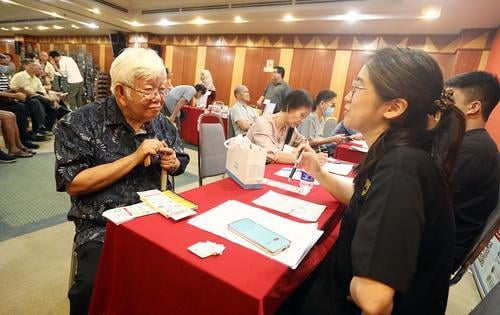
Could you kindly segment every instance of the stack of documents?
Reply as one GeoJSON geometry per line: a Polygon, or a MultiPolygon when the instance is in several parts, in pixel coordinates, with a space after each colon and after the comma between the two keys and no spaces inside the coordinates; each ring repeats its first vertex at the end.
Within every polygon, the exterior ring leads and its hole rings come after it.
{"type": "Polygon", "coordinates": [[[142,202],[140,203],[128,206],[111,209],[103,212],[103,216],[114,223],[119,225],[134,218],[151,214],[158,212],[142,202]]]}
{"type": "Polygon", "coordinates": [[[326,206],[317,204],[300,199],[281,194],[271,190],[266,193],[252,202],[258,205],[275,210],[310,222],[316,222],[323,212],[326,206]]]}
{"type": "Polygon", "coordinates": [[[322,168],[328,172],[336,174],[345,176],[349,174],[353,168],[353,164],[348,162],[344,162],[339,160],[328,159],[327,163],[324,164],[322,168]]]}
{"type": "Polygon", "coordinates": [[[293,269],[297,267],[323,233],[323,231],[317,229],[317,224],[313,223],[304,224],[292,221],[270,213],[264,210],[233,200],[229,200],[218,206],[196,217],[189,220],[188,223],[201,229],[218,235],[253,250],[282,263],[293,269]],[[271,255],[250,242],[232,232],[228,228],[228,224],[244,218],[248,218],[291,241],[290,247],[277,255],[271,255]]]}
{"type": "Polygon", "coordinates": [[[166,217],[171,218],[176,221],[192,215],[196,215],[196,212],[189,207],[182,203],[180,203],[164,194],[160,191],[155,189],[141,192],[136,192],[139,194],[141,201],[142,201],[155,210],[166,217]]]}

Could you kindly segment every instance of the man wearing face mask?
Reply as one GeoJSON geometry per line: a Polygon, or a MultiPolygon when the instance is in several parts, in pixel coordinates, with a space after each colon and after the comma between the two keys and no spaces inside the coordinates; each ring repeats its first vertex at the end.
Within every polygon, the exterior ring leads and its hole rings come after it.
{"type": "Polygon", "coordinates": [[[305,138],[309,140],[309,144],[314,148],[317,148],[322,145],[333,143],[340,143],[345,141],[345,136],[342,134],[326,137],[324,137],[323,132],[325,121],[327,118],[333,114],[333,110],[336,102],[336,93],[330,90],[324,90],[319,92],[316,98],[316,110],[310,113],[303,123],[298,127],[299,131],[305,138]]]}

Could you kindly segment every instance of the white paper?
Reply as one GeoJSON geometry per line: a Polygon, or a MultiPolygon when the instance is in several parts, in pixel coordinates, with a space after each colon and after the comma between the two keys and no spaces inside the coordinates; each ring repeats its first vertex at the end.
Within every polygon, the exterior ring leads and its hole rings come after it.
{"type": "Polygon", "coordinates": [[[282,182],[276,181],[270,179],[264,178],[263,180],[263,184],[265,184],[269,186],[274,187],[291,192],[299,194],[303,196],[306,196],[311,190],[307,187],[301,187],[294,185],[287,184],[282,182]]]}
{"type": "Polygon", "coordinates": [[[157,210],[161,214],[165,216],[173,219],[176,221],[192,215],[196,215],[196,212],[190,208],[187,207],[176,202],[165,195],[160,191],[155,189],[141,192],[137,192],[139,195],[141,200],[143,201],[151,207],[157,210]]]}
{"type": "Polygon", "coordinates": [[[368,148],[366,147],[354,146],[354,145],[349,147],[350,150],[362,152],[366,153],[368,152],[368,148]]]}
{"type": "Polygon", "coordinates": [[[349,163],[341,162],[333,161],[335,162],[328,162],[324,164],[322,168],[328,172],[341,175],[348,175],[351,171],[353,167],[353,164],[349,163]]]}
{"type": "Polygon", "coordinates": [[[300,199],[281,194],[271,190],[253,201],[252,202],[260,206],[272,209],[310,222],[316,222],[326,208],[326,206],[317,204],[300,199]]]}
{"type": "Polygon", "coordinates": [[[267,99],[266,99],[263,104],[265,104],[265,106],[263,111],[264,115],[266,113],[272,114],[273,113],[276,106],[276,103],[272,103],[267,99]],[[266,102],[267,100],[267,104],[266,102]]]}
{"type": "Polygon", "coordinates": [[[109,220],[118,225],[135,218],[138,217],[155,213],[157,213],[157,211],[149,206],[142,202],[140,203],[124,207],[116,208],[104,211],[102,215],[109,220]]]}
{"type": "Polygon", "coordinates": [[[324,232],[317,229],[317,223],[309,223],[307,224],[295,222],[270,213],[261,209],[233,200],[229,200],[204,213],[189,220],[188,223],[201,229],[215,234],[260,253],[268,257],[295,269],[324,232]],[[248,218],[276,233],[281,235],[291,241],[290,247],[278,254],[273,256],[264,251],[243,238],[235,234],[228,229],[228,224],[244,218],[248,218]]]}

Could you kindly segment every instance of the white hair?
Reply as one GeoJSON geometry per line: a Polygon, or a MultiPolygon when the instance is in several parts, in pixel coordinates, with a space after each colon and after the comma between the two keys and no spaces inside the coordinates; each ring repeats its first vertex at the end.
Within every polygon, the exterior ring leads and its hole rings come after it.
{"type": "MultiPolygon", "coordinates": [[[[126,48],[113,62],[110,69],[111,85],[111,91],[114,96],[117,84],[122,83],[135,88],[136,79],[142,79],[146,81],[153,80],[158,80],[162,82],[166,80],[166,73],[163,61],[154,50],[145,48],[126,48]]],[[[130,91],[126,90],[127,97],[130,97],[130,91]]]]}

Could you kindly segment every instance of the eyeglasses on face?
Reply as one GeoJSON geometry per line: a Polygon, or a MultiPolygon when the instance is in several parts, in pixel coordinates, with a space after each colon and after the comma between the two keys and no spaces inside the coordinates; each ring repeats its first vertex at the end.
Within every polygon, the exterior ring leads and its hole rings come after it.
{"type": "Polygon", "coordinates": [[[155,89],[149,88],[151,89],[141,90],[137,89],[128,85],[124,83],[120,83],[124,86],[140,94],[146,99],[153,100],[158,94],[162,99],[165,95],[166,88],[155,89]]]}
{"type": "Polygon", "coordinates": [[[351,92],[351,99],[354,98],[355,95],[357,95],[356,92],[356,90],[373,91],[375,90],[371,90],[360,85],[359,84],[356,79],[352,81],[351,92]]]}

